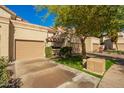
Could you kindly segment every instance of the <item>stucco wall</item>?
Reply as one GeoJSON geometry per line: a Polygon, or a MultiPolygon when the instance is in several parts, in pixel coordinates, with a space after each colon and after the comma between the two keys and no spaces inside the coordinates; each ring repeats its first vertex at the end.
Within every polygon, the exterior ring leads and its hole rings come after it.
{"type": "Polygon", "coordinates": [[[9,47],[8,49],[9,45],[9,19],[1,17],[0,18],[0,56],[7,56],[8,58],[9,54],[9,47]]]}
{"type": "MultiPolygon", "coordinates": [[[[118,50],[124,51],[124,37],[119,37],[118,40],[117,44],[118,48],[118,50]]],[[[113,48],[116,49],[116,45],[114,44],[113,43],[113,48]]]]}
{"type": "Polygon", "coordinates": [[[95,37],[90,37],[92,38],[92,42],[98,44],[100,44],[100,39],[95,37]]]}
{"type": "MultiPolygon", "coordinates": [[[[47,42],[46,46],[48,47],[53,46],[53,42],[47,42]]],[[[47,37],[51,37],[55,34],[54,33],[48,32],[47,35],[47,37]]]]}
{"type": "Polygon", "coordinates": [[[119,37],[117,43],[124,43],[124,37],[119,37]]]}
{"type": "Polygon", "coordinates": [[[33,40],[46,41],[47,35],[47,30],[39,28],[41,27],[39,26],[40,27],[31,25],[28,23],[23,23],[12,21],[13,22],[15,34],[14,35],[15,39],[22,39],[26,40],[24,39],[29,40],[33,40]]]}
{"type": "Polygon", "coordinates": [[[86,46],[86,51],[88,52],[92,52],[97,51],[100,45],[100,39],[95,37],[88,37],[85,42],[86,46]]]}
{"type": "Polygon", "coordinates": [[[95,37],[92,37],[92,45],[93,49],[92,52],[98,52],[99,51],[100,43],[100,39],[95,37]]]}
{"type": "Polygon", "coordinates": [[[12,17],[11,16],[11,15],[1,8],[0,9],[0,16],[8,18],[12,17]]]}
{"type": "Polygon", "coordinates": [[[86,52],[92,52],[93,48],[92,49],[93,45],[92,47],[92,41],[91,37],[88,37],[85,41],[86,48],[86,52]]]}
{"type": "Polygon", "coordinates": [[[10,22],[9,27],[9,59],[11,59],[11,61],[14,60],[14,55],[15,57],[14,52],[15,49],[14,44],[14,27],[12,23],[13,22],[10,22]]]}
{"type": "MultiPolygon", "coordinates": [[[[124,51],[124,37],[119,37],[117,42],[118,50],[124,51]]],[[[116,45],[113,43],[112,43],[110,39],[107,39],[105,42],[106,46],[110,45],[109,46],[111,45],[112,48],[116,49],[116,45]],[[106,42],[109,41],[108,43],[106,42]]]]}
{"type": "Polygon", "coordinates": [[[54,34],[49,32],[48,33],[48,37],[52,37],[54,34]]]}
{"type": "Polygon", "coordinates": [[[41,33],[41,31],[29,30],[30,29],[16,28],[15,26],[15,34],[14,35],[15,39],[22,39],[26,40],[24,39],[29,40],[34,40],[45,41],[46,37],[47,37],[46,32],[42,31],[41,33]]]}
{"type": "Polygon", "coordinates": [[[39,28],[41,27],[39,26],[40,27],[31,25],[28,23],[23,23],[25,24],[18,22],[12,21],[14,26],[14,32],[15,30],[14,37],[16,39],[20,39],[29,40],[33,40],[44,41],[45,43],[47,36],[47,30],[39,28]]]}

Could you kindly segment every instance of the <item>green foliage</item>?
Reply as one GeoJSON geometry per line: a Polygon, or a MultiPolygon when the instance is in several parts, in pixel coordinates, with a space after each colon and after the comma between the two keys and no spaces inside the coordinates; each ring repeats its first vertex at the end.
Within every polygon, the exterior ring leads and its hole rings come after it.
{"type": "MultiPolygon", "coordinates": [[[[123,19],[124,19],[123,15],[124,13],[124,6],[114,6],[106,5],[108,6],[102,5],[94,5],[96,6],[90,5],[71,5],[67,6],[36,6],[36,9],[40,11],[40,10],[42,11],[44,9],[48,9],[49,12],[44,16],[45,18],[52,14],[56,15],[55,22],[55,27],[60,26],[62,26],[66,28],[75,28],[75,35],[76,35],[80,38],[82,45],[82,56],[84,57],[86,56],[86,52],[85,43],[84,43],[86,38],[92,36],[100,37],[104,35],[103,34],[110,32],[114,29],[117,29],[114,31],[120,31],[120,28],[123,27],[124,23],[123,19]],[[121,23],[121,27],[120,25],[121,23]]],[[[117,38],[116,36],[112,34],[113,36],[111,37],[115,39],[113,40],[117,40],[117,38]]]]}
{"type": "Polygon", "coordinates": [[[6,59],[8,58],[2,57],[0,59],[0,87],[3,86],[7,85],[9,79],[9,75],[7,70],[7,66],[9,61],[6,59]]]}
{"type": "Polygon", "coordinates": [[[46,47],[45,50],[46,57],[48,58],[52,57],[52,47],[46,47]]]}
{"type": "Polygon", "coordinates": [[[99,5],[92,6],[86,5],[74,5],[62,6],[57,5],[53,6],[35,6],[37,11],[42,11],[44,9],[48,9],[49,12],[44,16],[45,18],[52,14],[56,15],[55,22],[55,26],[59,26],[70,27],[68,28],[72,27],[76,28],[76,34],[86,36],[97,36],[105,31],[111,30],[109,29],[112,28],[118,28],[118,24],[119,26],[124,23],[122,20],[124,19],[123,15],[124,13],[124,6],[114,6],[106,5],[108,6],[103,5],[99,6],[99,5]]]}
{"type": "MultiPolygon", "coordinates": [[[[99,75],[95,73],[90,72],[82,68],[84,68],[82,65],[82,61],[81,56],[72,56],[74,57],[66,58],[62,58],[55,61],[58,63],[63,64],[76,69],[87,73],[96,77],[101,78],[104,76],[100,75],[99,75]]],[[[106,72],[113,64],[116,64],[116,61],[114,60],[106,60],[105,68],[106,66],[105,70],[106,68],[106,72]]]]}
{"type": "Polygon", "coordinates": [[[61,57],[65,57],[63,58],[67,57],[70,57],[71,56],[72,48],[73,47],[64,47],[60,49],[60,53],[59,53],[61,57]]]}
{"type": "Polygon", "coordinates": [[[62,58],[58,60],[57,59],[57,63],[63,64],[71,67],[79,70],[83,71],[83,68],[81,64],[82,60],[81,62],[81,57],[77,56],[72,56],[74,57],[66,58],[62,58]]]}
{"type": "Polygon", "coordinates": [[[108,35],[110,38],[112,42],[117,42],[118,38],[118,32],[120,32],[114,29],[108,33],[108,35]]]}
{"type": "Polygon", "coordinates": [[[106,71],[114,64],[116,64],[116,61],[114,60],[106,60],[106,64],[105,68],[106,66],[106,71]]]}
{"type": "Polygon", "coordinates": [[[58,63],[63,64],[76,69],[87,73],[96,77],[101,78],[102,78],[102,76],[94,73],[92,73],[83,69],[81,56],[72,56],[74,57],[66,58],[62,58],[56,61],[58,63]]]}
{"type": "MultiPolygon", "coordinates": [[[[21,79],[19,78],[11,78],[11,75],[7,69],[7,68],[9,61],[7,58],[8,57],[1,57],[0,60],[0,88],[19,88],[22,84],[21,79]]],[[[11,73],[12,73],[12,72],[11,71],[11,73]]]]}
{"type": "Polygon", "coordinates": [[[118,49],[117,43],[118,39],[118,34],[119,30],[115,29],[112,29],[112,30],[108,32],[108,35],[112,42],[115,43],[116,47],[117,51],[118,49]]]}

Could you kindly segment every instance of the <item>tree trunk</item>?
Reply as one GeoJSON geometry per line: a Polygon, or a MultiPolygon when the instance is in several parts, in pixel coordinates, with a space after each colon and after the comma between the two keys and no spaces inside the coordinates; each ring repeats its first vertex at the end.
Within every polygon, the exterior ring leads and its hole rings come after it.
{"type": "Polygon", "coordinates": [[[81,39],[82,52],[82,60],[85,59],[86,59],[86,48],[85,43],[85,39],[81,39]]]}
{"type": "Polygon", "coordinates": [[[118,47],[117,42],[115,42],[116,48],[117,52],[118,51],[118,47]]]}

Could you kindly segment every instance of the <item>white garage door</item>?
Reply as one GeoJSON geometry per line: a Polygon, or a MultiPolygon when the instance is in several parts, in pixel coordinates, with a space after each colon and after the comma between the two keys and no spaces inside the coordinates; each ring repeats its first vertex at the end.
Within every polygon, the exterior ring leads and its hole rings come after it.
{"type": "Polygon", "coordinates": [[[43,58],[45,53],[45,43],[41,41],[35,41],[21,40],[16,40],[16,60],[29,59],[41,57],[43,58]]]}

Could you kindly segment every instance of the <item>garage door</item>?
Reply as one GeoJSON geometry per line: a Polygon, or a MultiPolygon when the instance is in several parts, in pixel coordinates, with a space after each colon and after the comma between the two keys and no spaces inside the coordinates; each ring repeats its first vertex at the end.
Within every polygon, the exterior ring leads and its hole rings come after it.
{"type": "Polygon", "coordinates": [[[45,54],[44,50],[45,52],[45,43],[40,41],[34,41],[20,40],[16,40],[16,60],[28,59],[40,57],[44,57],[44,52],[45,54]]]}

